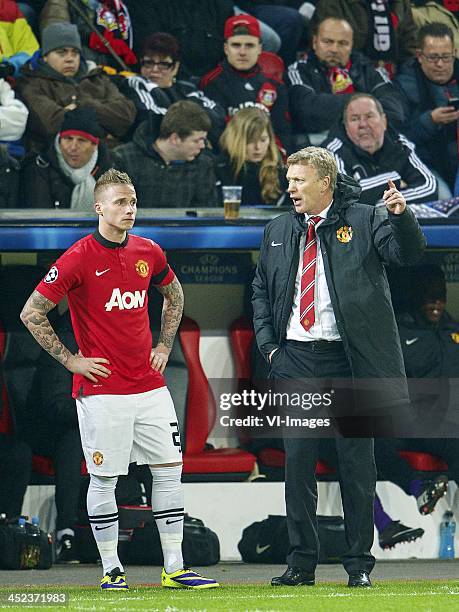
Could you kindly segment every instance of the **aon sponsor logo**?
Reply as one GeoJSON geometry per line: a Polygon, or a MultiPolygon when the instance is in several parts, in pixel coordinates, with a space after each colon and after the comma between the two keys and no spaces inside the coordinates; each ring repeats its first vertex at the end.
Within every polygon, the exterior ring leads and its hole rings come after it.
{"type": "Polygon", "coordinates": [[[121,310],[126,309],[140,308],[144,306],[146,295],[146,290],[131,292],[127,291],[122,294],[119,288],[114,288],[110,300],[105,305],[105,310],[109,312],[115,307],[121,310]]]}

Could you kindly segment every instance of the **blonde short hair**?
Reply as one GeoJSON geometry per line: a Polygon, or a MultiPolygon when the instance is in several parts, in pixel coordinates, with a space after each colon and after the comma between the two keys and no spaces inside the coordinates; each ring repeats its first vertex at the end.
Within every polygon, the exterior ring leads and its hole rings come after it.
{"type": "Polygon", "coordinates": [[[128,174],[120,171],[113,168],[112,167],[100,176],[95,185],[94,190],[94,196],[97,201],[99,193],[104,189],[112,185],[126,184],[132,186],[133,184],[128,174]]]}
{"type": "Polygon", "coordinates": [[[319,179],[323,179],[327,176],[330,177],[330,189],[332,192],[335,190],[338,171],[336,161],[332,153],[323,147],[310,146],[302,149],[294,153],[287,158],[287,167],[296,164],[311,166],[316,170],[319,179]]]}

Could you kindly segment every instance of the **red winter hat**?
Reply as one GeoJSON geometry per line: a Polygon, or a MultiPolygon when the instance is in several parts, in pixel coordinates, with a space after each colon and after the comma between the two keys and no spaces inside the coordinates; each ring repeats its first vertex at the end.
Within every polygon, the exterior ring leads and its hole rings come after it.
{"type": "Polygon", "coordinates": [[[226,20],[224,28],[224,39],[226,40],[230,37],[236,35],[248,35],[261,38],[260,25],[258,20],[250,14],[240,14],[229,18],[226,20]],[[241,28],[236,34],[234,30],[241,28]]]}

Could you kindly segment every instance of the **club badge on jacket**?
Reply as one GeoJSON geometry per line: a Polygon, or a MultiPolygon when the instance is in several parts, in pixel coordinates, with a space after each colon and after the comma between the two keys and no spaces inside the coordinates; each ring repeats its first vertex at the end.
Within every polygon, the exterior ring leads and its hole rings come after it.
{"type": "Polygon", "coordinates": [[[347,243],[351,241],[353,237],[353,233],[352,228],[351,226],[342,226],[337,230],[336,235],[338,240],[342,243],[347,243]]]}

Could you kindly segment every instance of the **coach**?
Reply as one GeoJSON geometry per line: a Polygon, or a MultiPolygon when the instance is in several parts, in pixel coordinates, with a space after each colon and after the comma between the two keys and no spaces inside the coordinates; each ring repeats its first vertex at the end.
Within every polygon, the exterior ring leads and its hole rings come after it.
{"type": "MultiPolygon", "coordinates": [[[[366,378],[399,380],[387,400],[393,407],[402,406],[407,400],[403,361],[384,264],[411,264],[419,259],[425,246],[425,239],[417,222],[400,193],[391,182],[384,194],[385,208],[357,204],[361,189],[353,179],[337,173],[336,163],[329,150],[308,146],[287,159],[289,190],[294,210],[274,219],[267,225],[253,284],[254,327],[259,348],[270,364],[270,377],[276,379],[323,378],[366,378]]],[[[290,546],[287,572],[271,581],[273,586],[314,585],[319,546],[316,514],[317,494],[315,471],[319,438],[290,437],[284,430],[286,457],[286,481],[285,492],[290,546]]],[[[373,452],[373,438],[336,437],[336,444],[339,463],[339,475],[349,549],[342,561],[351,587],[371,586],[369,575],[376,561],[370,552],[373,540],[373,506],[376,476],[373,452]]]]}

